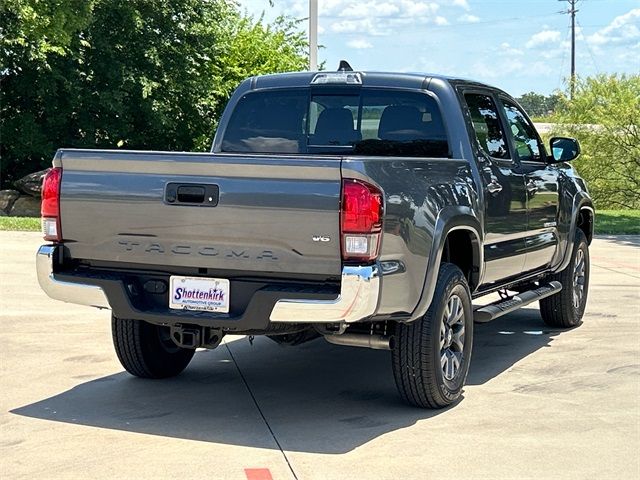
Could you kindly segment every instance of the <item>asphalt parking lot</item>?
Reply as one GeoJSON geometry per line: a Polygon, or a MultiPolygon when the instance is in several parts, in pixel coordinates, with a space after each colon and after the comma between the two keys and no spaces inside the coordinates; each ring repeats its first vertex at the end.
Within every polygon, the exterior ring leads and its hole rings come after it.
{"type": "Polygon", "coordinates": [[[0,479],[238,479],[242,480],[281,479],[579,479],[640,478],[640,237],[597,238],[592,245],[592,280],[584,325],[569,332],[545,328],[536,308],[528,308],[476,328],[471,370],[461,403],[444,411],[424,411],[404,406],[396,396],[388,352],[335,346],[321,340],[285,349],[266,339],[227,338],[226,344],[213,351],[201,351],[181,377],[164,381],[139,380],[124,373],[113,352],[108,312],[53,301],[40,291],[35,276],[34,255],[41,241],[38,233],[0,232],[0,479]]]}

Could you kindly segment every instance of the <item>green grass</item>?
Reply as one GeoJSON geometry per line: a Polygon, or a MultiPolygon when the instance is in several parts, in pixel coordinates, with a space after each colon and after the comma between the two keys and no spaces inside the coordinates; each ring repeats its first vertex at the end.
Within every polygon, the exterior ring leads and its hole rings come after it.
{"type": "Polygon", "coordinates": [[[595,232],[597,234],[640,234],[640,210],[604,210],[600,211],[596,211],[595,232]]]}
{"type": "MultiPolygon", "coordinates": [[[[604,210],[596,212],[596,234],[640,234],[640,210],[604,210]]],[[[0,217],[0,230],[25,231],[40,231],[40,218],[14,217],[0,217]]]]}
{"type": "Polygon", "coordinates": [[[20,217],[10,217],[2,216],[0,219],[0,230],[19,231],[40,231],[41,229],[40,218],[20,217]]]}

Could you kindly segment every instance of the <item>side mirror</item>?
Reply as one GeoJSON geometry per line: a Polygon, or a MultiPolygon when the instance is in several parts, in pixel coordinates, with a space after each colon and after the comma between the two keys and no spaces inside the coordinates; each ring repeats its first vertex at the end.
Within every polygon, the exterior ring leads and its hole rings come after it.
{"type": "Polygon", "coordinates": [[[562,137],[552,137],[550,140],[550,147],[554,162],[565,162],[570,161],[578,157],[580,153],[580,146],[578,141],[574,138],[562,137]]]}

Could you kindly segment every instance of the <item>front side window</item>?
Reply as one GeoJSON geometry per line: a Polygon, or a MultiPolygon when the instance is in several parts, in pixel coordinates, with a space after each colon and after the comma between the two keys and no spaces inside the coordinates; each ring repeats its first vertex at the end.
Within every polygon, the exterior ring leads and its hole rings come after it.
{"type": "Polygon", "coordinates": [[[505,136],[501,124],[496,105],[492,98],[487,95],[471,93],[464,94],[464,96],[471,118],[478,143],[483,150],[489,155],[494,158],[503,159],[509,159],[510,157],[505,136]]]}
{"type": "Polygon", "coordinates": [[[443,121],[437,102],[431,97],[421,93],[372,89],[360,89],[353,93],[332,94],[300,89],[249,93],[238,102],[223,137],[222,151],[241,153],[295,153],[346,154],[376,156],[449,157],[449,149],[443,121]]]}
{"type": "Polygon", "coordinates": [[[541,150],[538,137],[533,126],[528,120],[517,106],[507,100],[503,100],[504,109],[509,125],[510,133],[512,137],[517,154],[519,159],[525,161],[541,161],[541,150]]]}

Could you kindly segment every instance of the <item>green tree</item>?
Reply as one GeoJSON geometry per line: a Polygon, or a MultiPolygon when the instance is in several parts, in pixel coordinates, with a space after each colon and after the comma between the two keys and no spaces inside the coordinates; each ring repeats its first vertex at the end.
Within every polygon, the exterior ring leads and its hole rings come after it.
{"type": "Polygon", "coordinates": [[[588,183],[597,208],[621,208],[640,209],[640,75],[604,75],[578,80],[573,100],[564,99],[556,115],[557,126],[555,134],[562,134],[575,137],[581,142],[582,154],[575,162],[575,166],[588,183]]]}
{"type": "Polygon", "coordinates": [[[529,115],[533,117],[544,117],[549,115],[554,112],[561,97],[559,94],[552,94],[547,96],[533,92],[529,92],[522,95],[521,97],[517,98],[518,103],[522,106],[529,115]]]}
{"type": "Polygon", "coordinates": [[[0,83],[2,90],[0,113],[0,147],[3,186],[32,171],[47,167],[56,149],[60,147],[122,148],[168,150],[208,150],[217,122],[230,94],[241,80],[249,75],[305,69],[307,46],[295,22],[282,18],[271,24],[243,16],[234,2],[217,0],[6,0],[0,8],[0,83]]]}

